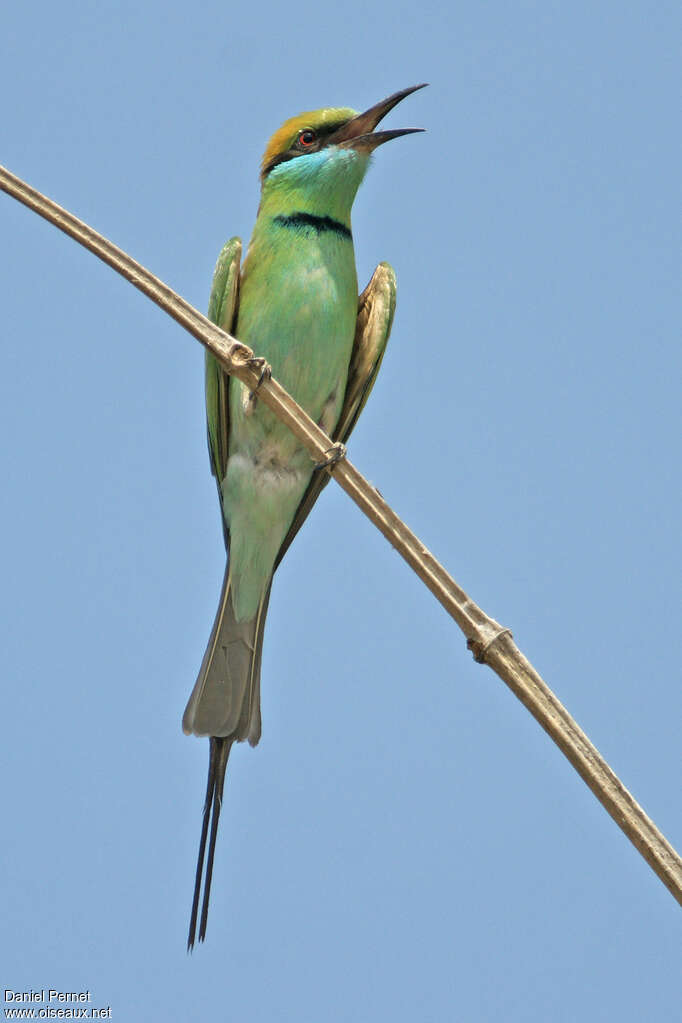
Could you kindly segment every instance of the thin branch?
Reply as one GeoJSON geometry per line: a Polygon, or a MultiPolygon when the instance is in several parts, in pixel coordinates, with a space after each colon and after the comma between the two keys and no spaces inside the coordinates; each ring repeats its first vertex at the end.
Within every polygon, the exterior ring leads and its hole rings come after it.
{"type": "MultiPolygon", "coordinates": [[[[540,723],[633,844],[677,900],[682,904],[682,859],[662,835],[529,662],[514,644],[510,631],[500,626],[472,601],[362,475],[345,457],[327,469],[406,561],[460,627],[476,660],[491,667],[540,723]]],[[[0,166],[0,188],[83,245],[149,297],[211,351],[227,371],[255,390],[260,375],[250,362],[254,353],[245,345],[225,333],[134,260],[94,230],[0,166]]],[[[333,443],[274,379],[264,381],[258,391],[259,398],[290,428],[316,461],[322,461],[333,443]]]]}

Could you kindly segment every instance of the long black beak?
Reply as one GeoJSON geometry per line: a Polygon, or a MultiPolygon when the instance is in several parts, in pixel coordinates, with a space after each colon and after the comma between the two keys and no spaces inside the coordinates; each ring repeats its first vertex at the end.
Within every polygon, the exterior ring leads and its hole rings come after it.
{"type": "Polygon", "coordinates": [[[363,113],[357,115],[328,137],[327,144],[350,148],[360,149],[370,152],[380,145],[394,138],[425,130],[420,128],[395,129],[378,132],[373,130],[392,109],[407,96],[425,87],[427,82],[401,90],[395,93],[371,107],[363,113]]]}

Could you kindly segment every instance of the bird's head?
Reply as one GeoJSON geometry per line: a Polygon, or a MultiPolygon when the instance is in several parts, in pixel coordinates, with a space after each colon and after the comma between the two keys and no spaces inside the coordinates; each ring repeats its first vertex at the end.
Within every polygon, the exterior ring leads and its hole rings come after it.
{"type": "Polygon", "coordinates": [[[278,203],[289,193],[298,206],[306,201],[316,209],[325,207],[340,214],[349,213],[354,197],[366,171],[371,153],[379,146],[394,138],[423,130],[416,128],[375,131],[376,125],[403,99],[425,85],[417,85],[397,92],[360,114],[349,108],[328,108],[302,113],[287,120],[270,139],[262,161],[261,177],[264,202],[270,196],[277,196],[278,203]]]}

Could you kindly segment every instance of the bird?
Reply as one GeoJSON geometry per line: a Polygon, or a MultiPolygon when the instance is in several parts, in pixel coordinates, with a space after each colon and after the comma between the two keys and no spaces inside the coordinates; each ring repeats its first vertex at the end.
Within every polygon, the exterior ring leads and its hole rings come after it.
{"type": "Polygon", "coordinates": [[[359,297],[351,225],[351,207],[375,149],[389,141],[421,130],[417,128],[375,130],[383,118],[401,101],[427,83],[400,90],[361,113],[346,107],[307,111],[286,120],[269,141],[261,165],[261,195],[256,221],[242,267],[242,241],[235,236],[224,245],[214,271],[207,317],[255,351],[262,378],[271,373],[336,443],[328,458],[317,466],[297,439],[244,383],[228,375],[211,353],[206,353],[205,392],[210,465],[217,484],[227,559],[219,606],[203,660],[183,717],[183,732],[210,739],[208,776],[187,947],[205,938],[215,851],[227,763],[233,742],[247,741],[255,747],[261,736],[260,677],[264,627],[274,572],[330,477],[323,468],[338,459],[375,382],[392,326],[396,297],[396,277],[389,263],[380,263],[359,297]],[[203,878],[203,899],[200,919],[198,915],[203,878]]]}

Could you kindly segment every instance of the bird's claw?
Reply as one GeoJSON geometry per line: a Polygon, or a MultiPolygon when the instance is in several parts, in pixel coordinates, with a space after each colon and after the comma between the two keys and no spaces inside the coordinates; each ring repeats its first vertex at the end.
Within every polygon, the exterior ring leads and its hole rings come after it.
{"type": "Polygon", "coordinates": [[[315,470],[320,470],[335,465],[347,456],[347,451],[346,446],[340,442],[335,442],[325,453],[326,457],[315,464],[315,470]]]}
{"type": "Polygon", "coordinates": [[[254,389],[250,390],[245,389],[243,405],[245,412],[247,415],[254,411],[257,401],[257,393],[265,381],[271,379],[272,375],[272,370],[271,366],[264,357],[256,356],[252,356],[245,360],[245,365],[250,369],[256,371],[260,371],[258,380],[254,389]]]}
{"type": "Polygon", "coordinates": [[[271,366],[264,357],[252,356],[245,361],[247,367],[256,371],[260,370],[259,378],[253,393],[254,395],[266,380],[270,380],[272,376],[272,370],[271,366]]]}

